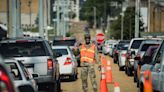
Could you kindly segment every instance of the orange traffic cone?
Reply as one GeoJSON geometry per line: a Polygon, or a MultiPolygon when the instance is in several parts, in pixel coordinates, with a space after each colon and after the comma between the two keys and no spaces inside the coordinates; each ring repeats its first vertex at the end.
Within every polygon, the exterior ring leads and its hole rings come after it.
{"type": "Polygon", "coordinates": [[[144,74],[144,92],[153,92],[152,89],[153,91],[152,86],[152,80],[151,71],[149,70],[147,71],[145,71],[144,74]]]}
{"type": "Polygon", "coordinates": [[[101,71],[101,77],[100,88],[100,92],[108,92],[107,89],[106,81],[105,68],[106,67],[102,66],[101,71]]]}
{"type": "Polygon", "coordinates": [[[105,59],[107,61],[106,72],[106,82],[109,83],[113,83],[112,74],[112,68],[111,63],[112,62],[108,61],[105,59]]]}
{"type": "Polygon", "coordinates": [[[120,83],[116,82],[114,84],[114,92],[120,92],[120,89],[119,84],[120,83]]]}

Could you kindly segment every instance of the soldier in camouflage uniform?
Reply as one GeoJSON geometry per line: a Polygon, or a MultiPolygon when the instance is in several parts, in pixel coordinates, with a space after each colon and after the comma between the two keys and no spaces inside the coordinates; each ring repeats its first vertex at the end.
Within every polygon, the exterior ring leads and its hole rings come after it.
{"type": "Polygon", "coordinates": [[[84,39],[85,37],[85,43],[81,45],[80,49],[81,61],[80,59],[81,63],[81,68],[82,66],[81,71],[82,87],[83,91],[86,92],[88,91],[88,82],[87,84],[88,75],[89,75],[93,89],[94,92],[98,92],[96,78],[96,76],[94,68],[95,62],[99,63],[99,57],[97,52],[97,48],[96,47],[90,40],[91,39],[90,34],[85,34],[84,39]]]}

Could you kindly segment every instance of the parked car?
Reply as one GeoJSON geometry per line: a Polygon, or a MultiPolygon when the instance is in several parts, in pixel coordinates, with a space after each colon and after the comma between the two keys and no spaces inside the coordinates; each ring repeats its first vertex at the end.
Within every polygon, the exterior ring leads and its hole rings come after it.
{"type": "Polygon", "coordinates": [[[110,53],[112,50],[112,45],[117,42],[114,40],[107,40],[104,42],[104,46],[102,47],[102,51],[105,55],[110,54],[110,53]]]}
{"type": "Polygon", "coordinates": [[[114,53],[113,57],[114,61],[113,59],[114,63],[118,63],[118,58],[119,52],[121,49],[125,44],[129,44],[129,41],[124,40],[126,41],[123,40],[121,41],[119,41],[118,45],[117,43],[115,50],[114,48],[114,53]]]}
{"type": "Polygon", "coordinates": [[[125,73],[129,76],[133,74],[133,70],[134,68],[133,69],[134,65],[134,58],[136,54],[137,53],[140,46],[142,42],[143,41],[146,39],[142,38],[133,38],[130,42],[127,52],[126,58],[125,69],[125,73]]]}
{"type": "MultiPolygon", "coordinates": [[[[139,84],[139,88],[140,92],[145,92],[143,91],[144,89],[144,84],[145,86],[144,81],[144,73],[146,70],[150,70],[151,71],[152,79],[152,85],[153,91],[163,92],[164,90],[164,79],[163,81],[164,75],[164,42],[162,42],[162,43],[155,54],[151,63],[147,64],[144,64],[141,68],[140,77],[139,84]]],[[[147,59],[151,58],[149,56],[148,55],[147,59]]]]}
{"type": "Polygon", "coordinates": [[[141,59],[142,61],[143,56],[147,50],[150,46],[159,46],[161,44],[161,40],[146,40],[142,42],[135,57],[136,58],[138,59],[134,59],[134,82],[137,82],[138,80],[137,75],[137,71],[138,63],[141,59]]]}
{"type": "Polygon", "coordinates": [[[118,56],[118,62],[119,70],[124,70],[125,65],[126,55],[129,44],[124,44],[120,49],[118,56]]]}
{"type": "Polygon", "coordinates": [[[4,63],[4,61],[1,57],[0,59],[0,74],[1,72],[0,79],[0,92],[17,92],[18,91],[15,86],[12,80],[13,80],[9,73],[9,72],[6,67],[4,63]]]}
{"type": "Polygon", "coordinates": [[[78,66],[77,61],[71,49],[67,46],[52,46],[53,52],[59,54],[63,55],[62,56],[57,58],[59,65],[59,70],[61,78],[64,78],[68,76],[71,80],[76,80],[77,78],[77,64],[78,66]]]}
{"type": "Polygon", "coordinates": [[[44,39],[39,37],[30,38],[26,37],[28,38],[12,38],[4,40],[0,42],[0,52],[4,58],[13,58],[19,61],[23,62],[32,75],[33,73],[38,74],[38,77],[36,79],[39,89],[41,89],[45,88],[46,91],[48,87],[49,92],[60,91],[60,79],[59,74],[58,63],[56,59],[56,57],[53,53],[51,47],[48,42],[44,39]]]}
{"type": "Polygon", "coordinates": [[[105,55],[109,54],[109,51],[111,47],[111,45],[109,41],[110,40],[106,40],[104,43],[104,46],[102,47],[102,51],[105,55]]]}
{"type": "MultiPolygon", "coordinates": [[[[23,85],[30,85],[33,89],[35,92],[39,91],[38,90],[38,87],[35,80],[33,78],[32,74],[30,74],[29,72],[25,67],[21,61],[19,61],[12,59],[7,59],[4,61],[6,66],[10,72],[10,75],[13,77],[15,86],[18,88],[23,85]]],[[[33,74],[33,75],[37,75],[36,77],[37,77],[39,76],[37,74],[33,74]]]]}
{"type": "Polygon", "coordinates": [[[150,46],[147,50],[143,56],[143,57],[141,60],[140,57],[135,57],[136,60],[140,60],[138,61],[137,74],[137,87],[139,87],[139,85],[140,73],[141,67],[145,64],[150,64],[151,63],[155,53],[159,46],[150,46]]]}
{"type": "Polygon", "coordinates": [[[116,44],[118,44],[118,42],[114,42],[114,44],[113,42],[110,49],[109,47],[109,54],[112,58],[113,56],[114,48],[116,48],[116,44]]]}

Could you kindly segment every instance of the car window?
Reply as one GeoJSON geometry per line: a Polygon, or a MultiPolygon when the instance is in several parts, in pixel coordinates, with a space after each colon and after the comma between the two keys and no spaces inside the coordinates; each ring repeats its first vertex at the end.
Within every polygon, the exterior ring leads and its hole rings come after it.
{"type": "Polygon", "coordinates": [[[74,46],[76,41],[75,39],[70,39],[68,40],[54,40],[53,43],[54,47],[56,45],[61,45],[74,46]]]}
{"type": "Polygon", "coordinates": [[[21,68],[25,76],[25,77],[27,80],[32,79],[32,76],[27,69],[23,64],[19,62],[21,68]]]}
{"type": "Polygon", "coordinates": [[[149,47],[155,45],[159,45],[157,44],[144,44],[141,49],[141,51],[146,51],[149,47]]]}
{"type": "Polygon", "coordinates": [[[68,53],[67,49],[54,49],[52,50],[56,53],[61,53],[63,55],[68,55],[68,53]]]}
{"type": "Polygon", "coordinates": [[[2,43],[0,46],[0,51],[2,55],[2,56],[7,57],[15,57],[28,56],[26,57],[31,56],[45,56],[49,53],[46,53],[44,46],[42,42],[25,42],[21,43],[2,43]]]}
{"type": "Polygon", "coordinates": [[[143,40],[134,40],[131,46],[131,49],[138,49],[143,40]]]}
{"type": "Polygon", "coordinates": [[[22,78],[19,70],[16,64],[17,63],[12,62],[8,62],[6,63],[5,63],[11,75],[14,79],[15,80],[22,80],[22,78]]]}

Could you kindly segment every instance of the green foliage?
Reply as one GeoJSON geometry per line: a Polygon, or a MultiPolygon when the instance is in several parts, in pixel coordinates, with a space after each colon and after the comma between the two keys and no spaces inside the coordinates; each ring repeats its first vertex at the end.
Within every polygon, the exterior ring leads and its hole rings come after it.
{"type": "MultiPolygon", "coordinates": [[[[126,40],[133,38],[134,38],[135,28],[135,7],[128,7],[125,12],[124,15],[124,23],[123,27],[124,25],[123,34],[124,34],[123,38],[126,40]]],[[[114,37],[116,39],[120,39],[121,37],[121,15],[119,15],[118,19],[112,23],[111,28],[109,32],[110,32],[110,36],[111,38],[114,37]]],[[[142,20],[140,18],[139,23],[140,29],[139,27],[140,32],[143,32],[144,31],[143,24],[144,24],[142,20]]]]}
{"type": "Polygon", "coordinates": [[[115,15],[119,14],[121,9],[118,7],[117,8],[115,7],[112,8],[110,5],[111,1],[114,1],[119,3],[120,4],[125,0],[87,0],[84,4],[81,10],[80,11],[80,16],[81,20],[87,20],[89,24],[90,23],[92,25],[93,25],[94,19],[94,7],[96,7],[96,18],[99,25],[100,25],[101,22],[102,18],[104,22],[106,22],[108,14],[109,15],[115,15]]]}

